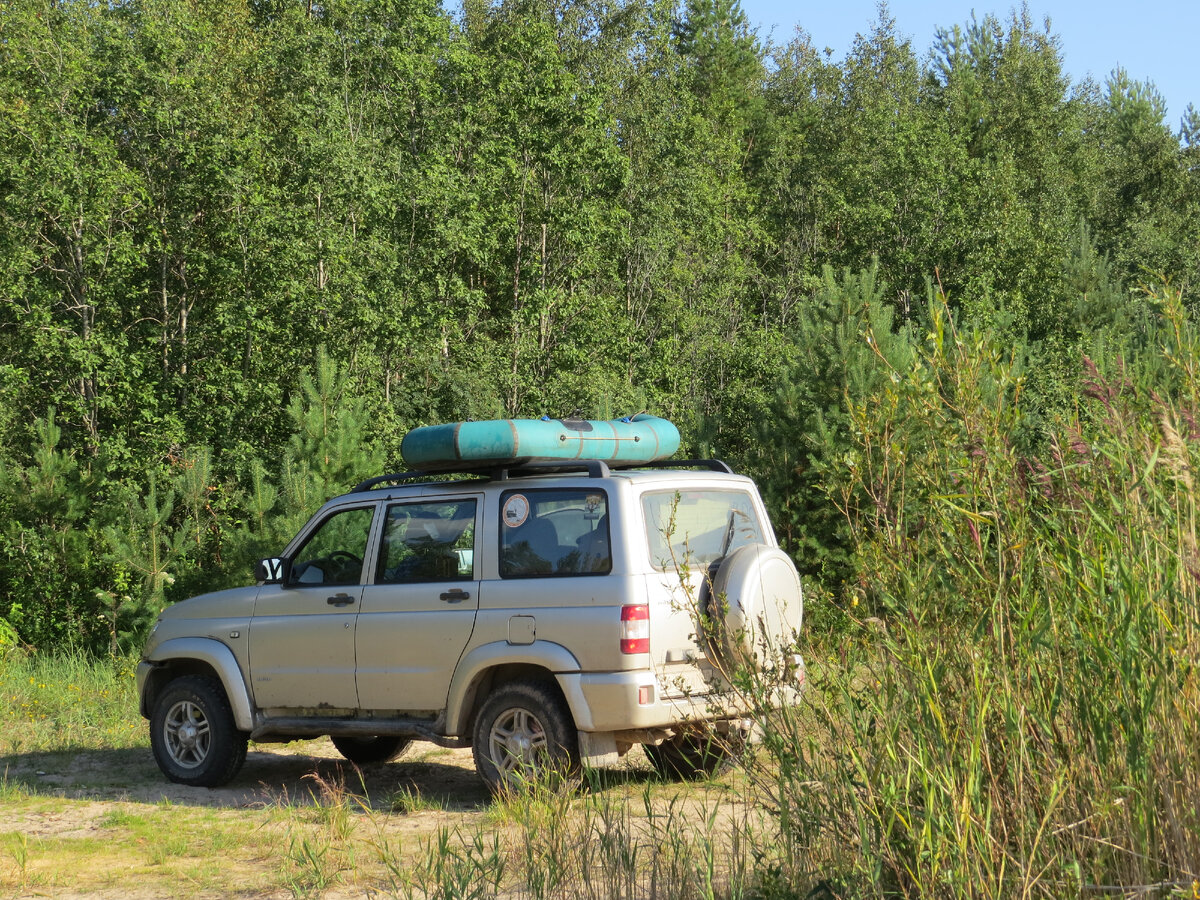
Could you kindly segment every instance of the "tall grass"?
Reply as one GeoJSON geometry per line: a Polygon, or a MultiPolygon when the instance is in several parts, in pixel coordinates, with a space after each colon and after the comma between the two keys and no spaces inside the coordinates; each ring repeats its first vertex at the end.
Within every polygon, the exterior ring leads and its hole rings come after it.
{"type": "Polygon", "coordinates": [[[751,772],[777,810],[793,883],[827,882],[839,895],[1020,897],[1183,891],[1190,896],[1200,875],[1200,692],[1197,687],[1200,620],[1194,479],[1200,459],[1200,342],[1186,320],[1178,293],[1167,289],[1152,298],[1163,314],[1139,360],[1088,364],[1077,416],[1058,427],[1044,452],[1025,451],[1020,358],[983,334],[958,332],[939,310],[921,359],[852,413],[859,444],[841,483],[843,506],[855,529],[862,607],[879,615],[841,643],[835,675],[815,680],[808,710],[774,714],[766,745],[776,764],[751,772]]]}
{"type": "Polygon", "coordinates": [[[126,748],[145,745],[147,741],[145,721],[139,716],[135,685],[136,658],[96,659],[79,654],[30,654],[14,649],[0,658],[0,755],[70,749],[126,748]]]}
{"type": "Polygon", "coordinates": [[[534,782],[527,790],[497,798],[486,820],[471,827],[447,826],[407,842],[381,836],[373,846],[378,859],[384,865],[390,890],[400,897],[447,900],[504,896],[534,900],[607,900],[636,897],[700,900],[753,896],[758,880],[753,862],[772,854],[773,833],[743,799],[647,782],[631,795],[618,790],[558,790],[534,782]]]}

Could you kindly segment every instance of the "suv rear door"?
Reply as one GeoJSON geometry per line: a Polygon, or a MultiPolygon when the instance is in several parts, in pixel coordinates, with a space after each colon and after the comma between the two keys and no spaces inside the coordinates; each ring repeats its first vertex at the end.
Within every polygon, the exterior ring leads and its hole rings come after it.
{"type": "Polygon", "coordinates": [[[481,494],[463,494],[452,497],[424,498],[387,504],[382,520],[376,563],[364,590],[356,632],[357,682],[359,706],[363,709],[435,714],[444,707],[452,674],[472,632],[479,603],[480,528],[477,521],[483,506],[481,494]]]}
{"type": "Polygon", "coordinates": [[[744,490],[709,486],[644,492],[641,497],[646,546],[653,574],[647,575],[647,593],[652,599],[650,641],[653,661],[667,696],[707,695],[722,663],[712,657],[713,647],[704,639],[706,619],[721,616],[722,597],[710,608],[709,580],[722,560],[741,545],[762,542],[767,531],[752,495],[744,490]]]}

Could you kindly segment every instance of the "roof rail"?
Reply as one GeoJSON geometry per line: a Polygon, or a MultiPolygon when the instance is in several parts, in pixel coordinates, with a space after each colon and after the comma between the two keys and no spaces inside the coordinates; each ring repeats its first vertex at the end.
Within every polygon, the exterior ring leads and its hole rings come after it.
{"type": "Polygon", "coordinates": [[[534,459],[526,462],[491,469],[492,480],[506,480],[511,477],[539,473],[550,474],[558,472],[579,471],[586,471],[589,478],[604,478],[610,476],[610,466],[601,460],[570,460],[534,459]]]}
{"type": "Polygon", "coordinates": [[[355,493],[370,489],[382,484],[396,484],[434,476],[442,473],[432,473],[424,471],[410,471],[387,474],[373,477],[360,482],[351,491],[355,493]]]}
{"type": "Polygon", "coordinates": [[[506,480],[523,475],[576,471],[586,471],[591,478],[605,478],[610,474],[609,466],[601,460],[528,459],[501,466],[465,466],[431,471],[426,470],[392,473],[373,477],[362,481],[353,488],[352,492],[361,492],[383,485],[399,484],[429,478],[436,478],[457,475],[468,475],[481,476],[488,480],[506,480]]]}
{"type": "Polygon", "coordinates": [[[429,471],[424,470],[392,473],[369,478],[356,485],[351,492],[361,492],[383,485],[399,484],[424,479],[460,475],[480,476],[488,480],[501,481],[526,475],[549,474],[577,471],[587,472],[589,478],[607,478],[612,470],[701,468],[727,474],[734,474],[732,468],[722,460],[712,459],[662,460],[642,462],[608,463],[601,460],[566,460],[535,458],[500,466],[482,467],[464,467],[429,471]]]}
{"type": "Polygon", "coordinates": [[[728,474],[735,474],[730,466],[722,460],[714,459],[700,459],[672,460],[668,459],[645,462],[633,462],[626,464],[614,464],[614,468],[659,469],[704,468],[716,472],[728,474]]]}

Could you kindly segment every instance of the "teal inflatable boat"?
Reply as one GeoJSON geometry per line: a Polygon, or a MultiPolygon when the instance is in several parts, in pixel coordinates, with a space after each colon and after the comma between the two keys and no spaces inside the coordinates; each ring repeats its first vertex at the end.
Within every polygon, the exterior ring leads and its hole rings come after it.
{"type": "Polygon", "coordinates": [[[536,461],[600,460],[610,464],[651,462],[671,457],[679,449],[680,437],[677,428],[667,420],[643,413],[629,418],[614,420],[551,419],[514,419],[461,422],[415,428],[402,439],[401,454],[406,465],[413,469],[432,471],[520,464],[536,461]]]}

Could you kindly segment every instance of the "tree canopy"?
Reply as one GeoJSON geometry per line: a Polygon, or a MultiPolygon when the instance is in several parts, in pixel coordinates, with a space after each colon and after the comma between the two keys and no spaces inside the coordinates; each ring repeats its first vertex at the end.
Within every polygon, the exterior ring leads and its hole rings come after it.
{"type": "Polygon", "coordinates": [[[923,328],[931,289],[952,309],[1037,348],[1031,415],[1049,417],[1070,407],[1077,362],[1097,323],[1135,322],[1141,281],[1164,278],[1188,291],[1200,275],[1200,118],[1192,108],[1173,132],[1155,89],[1116,69],[1103,86],[1068,81],[1057,36],[1022,9],[1003,19],[987,15],[937,33],[927,53],[899,35],[886,7],[841,61],[819,51],[802,31],[785,44],[763,44],[735,0],[535,0],[467,1],[456,15],[429,0],[307,2],[11,0],[0,13],[0,575],[0,612],[28,642],[118,643],[157,604],[227,577],[293,520],[370,469],[398,465],[399,438],[412,426],[474,417],[626,413],[648,408],[678,421],[692,452],[720,452],[769,479],[777,510],[807,510],[789,534],[811,573],[846,566],[837,523],[812,510],[833,434],[850,426],[844,398],[873,380],[858,337],[864,322],[898,335],[923,328]]]}

